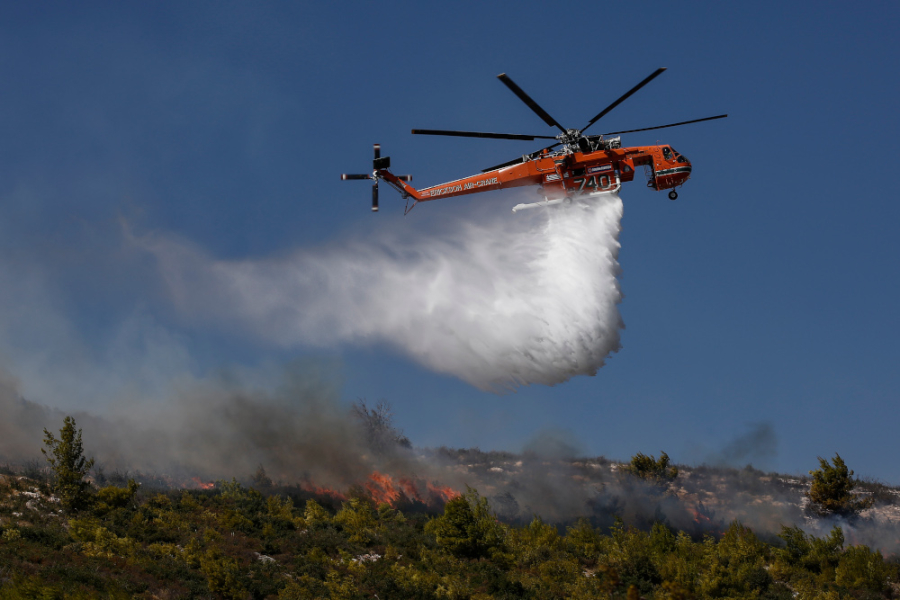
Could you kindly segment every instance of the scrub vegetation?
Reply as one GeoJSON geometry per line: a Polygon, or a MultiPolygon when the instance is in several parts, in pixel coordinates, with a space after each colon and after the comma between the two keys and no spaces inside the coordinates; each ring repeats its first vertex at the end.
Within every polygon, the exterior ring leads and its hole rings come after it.
{"type": "MultiPolygon", "coordinates": [[[[27,477],[8,470],[0,478],[0,598],[166,598],[391,599],[614,598],[631,599],[742,598],[766,599],[819,598],[896,598],[900,564],[876,550],[849,542],[837,526],[825,537],[814,537],[795,527],[784,527],[776,539],[764,540],[738,521],[705,535],[690,535],[659,522],[642,531],[618,521],[611,527],[596,527],[585,519],[558,526],[535,519],[516,526],[499,521],[487,500],[472,489],[446,503],[439,513],[405,512],[375,502],[360,488],[341,501],[273,483],[261,468],[250,485],[222,480],[209,490],[149,490],[118,474],[99,478],[114,485],[78,487],[58,475],[27,477]],[[66,507],[58,493],[78,489],[80,500],[66,507]]],[[[672,475],[667,462],[655,461],[654,477],[672,475]]],[[[79,451],[69,454],[64,464],[85,466],[79,451]]],[[[73,442],[81,439],[73,423],[66,422],[73,442]]]]}
{"type": "Polygon", "coordinates": [[[807,495],[810,502],[810,511],[823,516],[833,514],[848,517],[856,516],[862,511],[872,506],[875,501],[874,497],[862,498],[851,492],[861,483],[853,478],[854,472],[849,469],[838,453],[833,460],[833,465],[819,456],[820,468],[809,472],[812,477],[811,487],[807,495]]]}
{"type": "Polygon", "coordinates": [[[674,465],[670,465],[670,458],[665,452],[661,452],[660,458],[656,459],[651,455],[649,456],[639,453],[632,457],[630,464],[624,468],[634,475],[643,479],[655,482],[663,485],[676,479],[678,475],[678,469],[674,465]]]}

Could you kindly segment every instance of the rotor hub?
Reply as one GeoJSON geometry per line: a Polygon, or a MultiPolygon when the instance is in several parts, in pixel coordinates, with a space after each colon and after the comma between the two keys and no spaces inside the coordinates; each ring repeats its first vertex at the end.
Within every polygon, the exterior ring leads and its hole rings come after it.
{"type": "Polygon", "coordinates": [[[555,137],[562,143],[568,146],[576,144],[578,140],[582,137],[581,131],[574,129],[568,129],[555,137]]]}

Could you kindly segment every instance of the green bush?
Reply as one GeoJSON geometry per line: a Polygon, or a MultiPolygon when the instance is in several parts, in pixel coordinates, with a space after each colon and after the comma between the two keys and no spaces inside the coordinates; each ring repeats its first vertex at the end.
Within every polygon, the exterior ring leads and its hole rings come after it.
{"type": "Polygon", "coordinates": [[[117,509],[126,507],[132,503],[139,486],[133,479],[129,479],[126,487],[122,488],[115,486],[109,486],[103,487],[98,490],[94,499],[94,504],[93,509],[95,514],[102,516],[107,514],[117,509]]]}
{"type": "Polygon", "coordinates": [[[434,536],[437,544],[455,556],[462,558],[477,558],[490,556],[491,552],[500,548],[505,536],[503,529],[490,509],[486,498],[481,498],[475,490],[469,489],[467,493],[450,500],[445,506],[443,515],[429,522],[425,528],[425,532],[434,536]]]}
{"type": "Polygon", "coordinates": [[[625,466],[624,470],[642,479],[660,484],[665,484],[674,480],[678,475],[678,469],[674,466],[670,466],[670,458],[665,452],[661,452],[660,458],[657,460],[651,455],[649,456],[639,453],[633,456],[629,465],[625,466]]]}
{"type": "Polygon", "coordinates": [[[849,589],[866,590],[880,594],[887,591],[891,570],[884,560],[880,552],[872,550],[864,546],[851,546],[841,555],[835,571],[835,583],[849,589]]]}
{"type": "Polygon", "coordinates": [[[862,499],[851,493],[857,481],[853,478],[854,472],[850,470],[839,455],[835,454],[833,466],[826,460],[819,456],[820,468],[809,472],[813,479],[810,490],[806,493],[810,501],[810,509],[820,515],[834,514],[844,516],[854,516],[874,503],[874,498],[862,499]]]}
{"type": "Polygon", "coordinates": [[[756,597],[765,593],[774,582],[771,576],[765,568],[769,557],[769,547],[760,541],[752,531],[738,522],[733,522],[722,538],[708,556],[704,571],[699,580],[698,590],[703,597],[756,597]]]}

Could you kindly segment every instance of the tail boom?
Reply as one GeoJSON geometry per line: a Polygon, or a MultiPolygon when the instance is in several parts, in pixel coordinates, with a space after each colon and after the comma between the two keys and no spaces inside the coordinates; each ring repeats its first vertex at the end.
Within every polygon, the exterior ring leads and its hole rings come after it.
{"type": "Polygon", "coordinates": [[[395,176],[386,169],[377,171],[377,176],[390,183],[406,197],[410,197],[419,202],[515,187],[534,185],[540,183],[542,175],[534,171],[534,165],[527,163],[475,175],[418,190],[409,185],[404,178],[395,176]]]}

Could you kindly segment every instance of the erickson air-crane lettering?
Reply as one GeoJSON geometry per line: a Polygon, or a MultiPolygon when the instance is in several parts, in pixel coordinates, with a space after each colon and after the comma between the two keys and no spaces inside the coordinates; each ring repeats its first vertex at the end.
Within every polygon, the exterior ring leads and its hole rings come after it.
{"type": "Polygon", "coordinates": [[[667,69],[659,68],[600,112],[581,129],[565,129],[505,74],[497,76],[508,88],[548,125],[559,129],[560,133],[554,136],[443,130],[413,129],[412,134],[520,140],[548,139],[557,141],[549,146],[465,178],[418,190],[409,184],[411,175],[395,175],[390,172],[390,158],[380,156],[380,145],[374,144],[373,170],[371,174],[343,174],[341,179],[374,179],[372,194],[372,211],[378,211],[378,184],[381,179],[398,191],[407,200],[406,213],[419,202],[515,187],[537,186],[542,201],[518,205],[512,210],[556,204],[573,198],[587,198],[618,191],[623,183],[633,181],[637,167],[646,167],[648,186],[658,191],[670,190],[668,196],[672,201],[678,197],[674,188],[682,185],[690,178],[692,167],[686,158],[669,145],[622,147],[619,134],[661,129],[724,118],[726,114],[651,127],[609,132],[597,135],[585,135],[585,131],[620,104],[667,69]]]}

